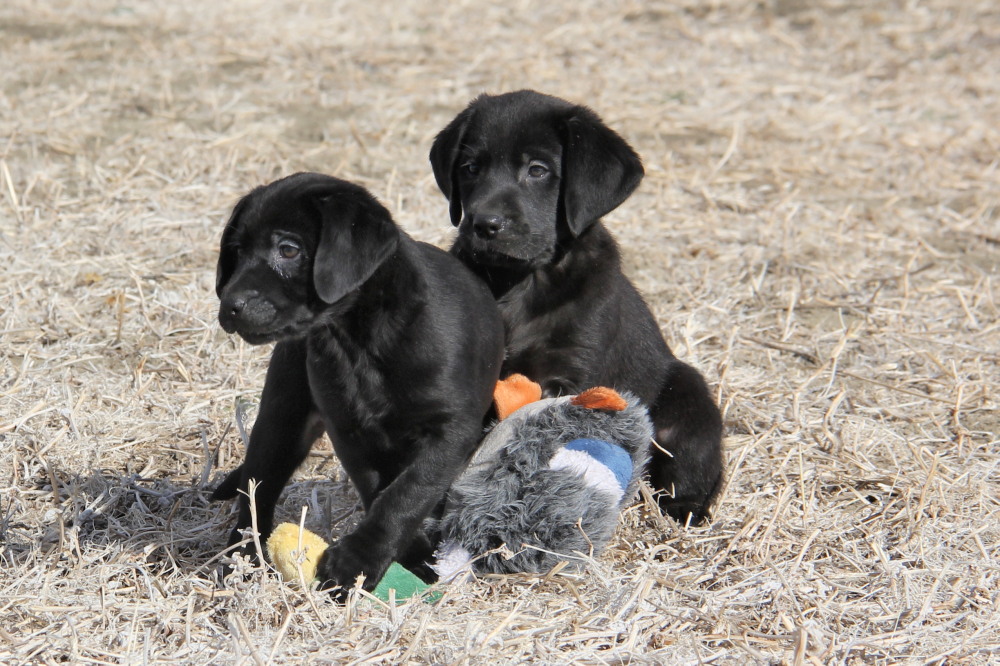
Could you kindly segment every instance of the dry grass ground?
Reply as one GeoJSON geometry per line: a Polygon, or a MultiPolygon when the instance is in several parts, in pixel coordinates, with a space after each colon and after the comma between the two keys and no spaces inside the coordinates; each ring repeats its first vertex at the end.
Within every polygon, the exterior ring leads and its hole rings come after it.
{"type": "MultiPolygon", "coordinates": [[[[0,658],[1,663],[813,663],[997,663],[1000,659],[1000,361],[1000,10],[992,0],[818,0],[487,3],[270,1],[6,0],[0,8],[0,658]],[[638,504],[627,512],[611,549],[584,574],[485,579],[451,589],[437,606],[414,603],[391,609],[365,600],[342,608],[259,573],[219,591],[210,577],[233,517],[230,506],[209,503],[207,487],[243,455],[233,421],[235,403],[258,396],[268,352],[227,338],[215,324],[214,265],[221,226],[236,197],[252,186],[301,168],[332,173],[370,186],[415,237],[446,245],[452,231],[425,158],[434,134],[477,92],[532,87],[592,105],[643,154],[648,174],[639,192],[608,218],[624,247],[629,273],[643,290],[677,353],[703,370],[716,390],[727,421],[728,483],[711,526],[684,530],[638,504]]],[[[350,521],[354,500],[327,446],[319,446],[287,492],[285,518],[309,506],[308,524],[329,535],[350,521]]]]}

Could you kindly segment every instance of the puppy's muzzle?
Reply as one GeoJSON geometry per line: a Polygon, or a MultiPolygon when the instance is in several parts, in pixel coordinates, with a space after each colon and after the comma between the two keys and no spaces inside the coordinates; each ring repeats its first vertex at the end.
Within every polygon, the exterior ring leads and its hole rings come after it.
{"type": "Polygon", "coordinates": [[[253,291],[248,291],[225,295],[221,301],[219,313],[220,326],[228,333],[247,330],[259,330],[265,328],[275,319],[277,312],[273,304],[260,296],[259,292],[253,291]]]}

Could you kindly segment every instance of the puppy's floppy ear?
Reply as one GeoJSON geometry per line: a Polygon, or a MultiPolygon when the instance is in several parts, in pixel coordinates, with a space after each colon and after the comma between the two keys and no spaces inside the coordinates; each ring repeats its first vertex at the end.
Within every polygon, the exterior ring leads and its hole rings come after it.
{"type": "Polygon", "coordinates": [[[315,203],[319,211],[321,228],[313,264],[313,282],[316,293],[323,302],[333,304],[368,280],[379,266],[389,258],[398,245],[400,234],[388,210],[364,190],[355,192],[341,192],[318,197],[315,203]]]}
{"type": "Polygon", "coordinates": [[[235,243],[235,234],[239,224],[239,220],[248,205],[252,193],[241,198],[234,208],[221,237],[219,258],[217,263],[216,280],[216,293],[221,298],[223,289],[230,279],[236,267],[238,258],[238,248],[235,243]]]}
{"type": "Polygon", "coordinates": [[[636,189],[644,174],[640,158],[624,139],[605,125],[595,113],[586,107],[576,106],[569,112],[564,124],[564,132],[562,187],[563,206],[567,226],[575,238],[594,222],[617,207],[636,189]]]}
{"type": "Polygon", "coordinates": [[[430,159],[435,178],[438,186],[450,203],[449,210],[452,223],[456,226],[461,222],[462,212],[462,207],[458,184],[457,162],[465,132],[475,112],[474,108],[475,99],[470,105],[450,122],[435,138],[430,153],[430,159]]]}

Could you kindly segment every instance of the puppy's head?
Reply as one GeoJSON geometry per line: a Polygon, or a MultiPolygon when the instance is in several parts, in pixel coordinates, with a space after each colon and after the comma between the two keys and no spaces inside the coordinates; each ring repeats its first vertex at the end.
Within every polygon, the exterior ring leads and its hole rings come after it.
{"type": "Polygon", "coordinates": [[[312,173],[300,173],[252,190],[237,203],[223,233],[217,270],[216,291],[220,299],[219,321],[223,329],[255,345],[305,334],[316,319],[356,291],[394,251],[399,241],[399,232],[388,211],[362,187],[331,177],[312,173]]]}
{"type": "Polygon", "coordinates": [[[471,102],[436,138],[429,154],[437,184],[450,202],[451,220],[459,228],[458,249],[487,265],[534,268],[552,261],[560,244],[565,247],[601,217],[621,204],[637,187],[643,175],[642,163],[632,148],[590,109],[535,92],[526,90],[494,96],[482,95],[471,102]]]}

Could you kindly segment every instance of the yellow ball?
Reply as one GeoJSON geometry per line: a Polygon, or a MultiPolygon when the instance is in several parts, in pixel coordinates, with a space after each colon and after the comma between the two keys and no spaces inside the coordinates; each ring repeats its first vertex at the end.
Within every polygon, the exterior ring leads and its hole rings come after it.
{"type": "Polygon", "coordinates": [[[326,542],[319,536],[292,523],[282,523],[275,528],[267,541],[267,550],[272,563],[285,581],[299,581],[299,566],[301,566],[302,576],[306,584],[315,579],[319,559],[328,547],[326,542]]]}

